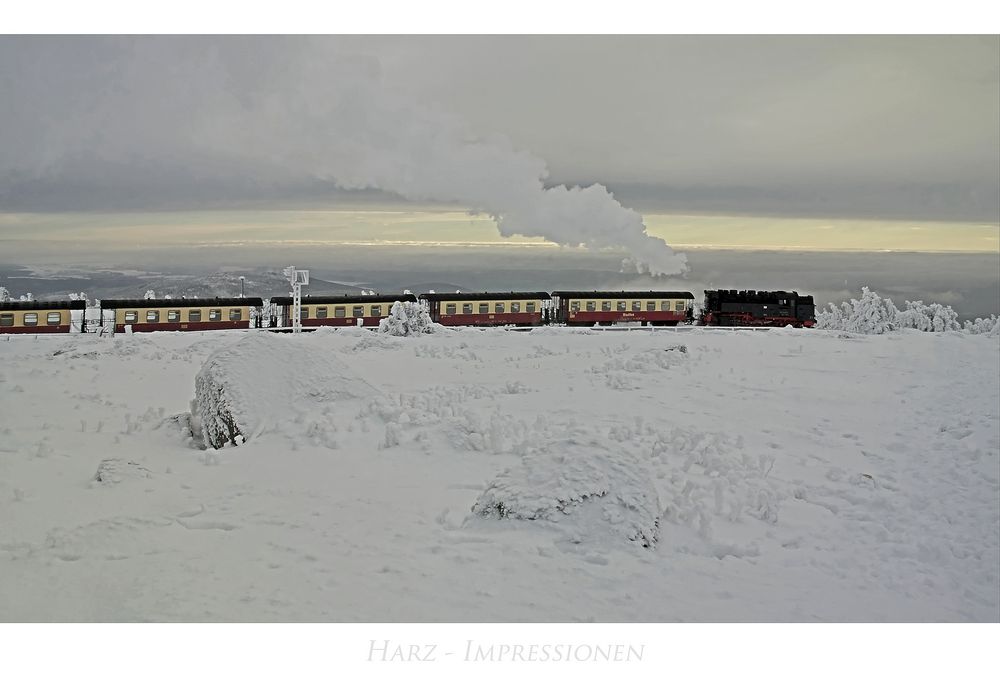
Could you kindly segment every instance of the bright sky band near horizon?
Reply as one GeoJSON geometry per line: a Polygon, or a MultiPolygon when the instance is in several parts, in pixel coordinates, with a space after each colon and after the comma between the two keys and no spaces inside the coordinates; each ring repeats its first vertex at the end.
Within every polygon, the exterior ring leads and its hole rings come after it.
{"type": "MultiPolygon", "coordinates": [[[[1,242],[82,242],[162,245],[241,243],[300,243],[374,245],[501,246],[553,246],[541,238],[501,237],[489,217],[452,209],[394,207],[386,209],[227,210],[101,213],[0,213],[1,242]]],[[[711,248],[726,249],[781,249],[826,251],[873,251],[1000,253],[1000,225],[985,223],[743,216],[648,214],[643,215],[649,234],[663,238],[675,249],[711,248]]]]}

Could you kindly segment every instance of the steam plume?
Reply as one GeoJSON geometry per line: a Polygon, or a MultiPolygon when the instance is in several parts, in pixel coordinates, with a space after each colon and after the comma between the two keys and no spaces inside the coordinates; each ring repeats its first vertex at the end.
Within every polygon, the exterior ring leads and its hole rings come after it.
{"type": "Polygon", "coordinates": [[[454,202],[493,217],[502,235],[538,236],[561,245],[595,248],[624,247],[638,271],[669,276],[687,271],[685,255],[675,253],[663,240],[649,235],[639,214],[622,206],[602,185],[545,187],[548,173],[543,160],[517,149],[504,137],[477,137],[459,118],[391,91],[383,83],[378,58],[341,52],[335,40],[176,37],[90,40],[86,59],[81,59],[79,39],[11,40],[0,45],[0,78],[27,71],[43,86],[6,101],[17,124],[0,131],[0,142],[7,151],[0,160],[0,201],[16,194],[56,195],[61,187],[85,187],[87,193],[174,196],[182,203],[185,195],[251,196],[323,180],[346,189],[377,188],[409,199],[454,202]],[[61,111],[59,116],[33,116],[30,111],[61,111]]]}

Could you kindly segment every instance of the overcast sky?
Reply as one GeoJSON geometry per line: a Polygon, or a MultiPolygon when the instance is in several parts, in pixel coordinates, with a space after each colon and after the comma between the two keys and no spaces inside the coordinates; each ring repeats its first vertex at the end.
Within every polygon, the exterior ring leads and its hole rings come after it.
{"type": "Polygon", "coordinates": [[[548,170],[545,183],[607,184],[622,202],[637,209],[980,221],[995,224],[1000,218],[1000,42],[998,36],[704,37],[373,37],[197,38],[0,37],[0,211],[157,209],[243,203],[289,205],[347,199],[334,187],[383,189],[423,200],[446,200],[488,210],[519,198],[504,189],[548,170]]]}

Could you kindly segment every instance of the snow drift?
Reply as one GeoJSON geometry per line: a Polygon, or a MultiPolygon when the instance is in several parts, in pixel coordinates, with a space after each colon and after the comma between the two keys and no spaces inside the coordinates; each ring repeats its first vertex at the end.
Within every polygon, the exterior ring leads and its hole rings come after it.
{"type": "MultiPolygon", "coordinates": [[[[302,338],[261,333],[252,335],[209,356],[195,380],[196,395],[192,405],[192,432],[196,438],[201,437],[206,446],[214,448],[241,444],[272,425],[291,420],[340,400],[375,396],[377,390],[353,373],[346,364],[302,338]]],[[[310,427],[315,430],[322,423],[315,422],[310,427]]]]}

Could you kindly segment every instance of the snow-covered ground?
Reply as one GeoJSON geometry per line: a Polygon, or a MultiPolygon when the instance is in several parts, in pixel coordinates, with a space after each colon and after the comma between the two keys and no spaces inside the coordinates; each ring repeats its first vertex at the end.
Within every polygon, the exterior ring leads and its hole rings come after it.
{"type": "Polygon", "coordinates": [[[994,337],[904,331],[878,337],[816,330],[603,332],[544,329],[527,332],[456,330],[410,339],[349,329],[261,339],[248,332],[0,338],[0,620],[135,621],[997,621],[1000,584],[1000,344],[994,337]],[[252,394],[285,394],[285,347],[307,392],[299,401],[261,398],[253,434],[241,446],[201,450],[187,429],[197,374],[212,353],[242,342],[258,360],[240,371],[252,394]],[[302,358],[313,354],[319,371],[340,371],[365,390],[323,392],[302,379],[302,358]]]}

